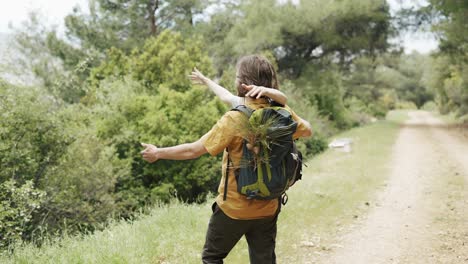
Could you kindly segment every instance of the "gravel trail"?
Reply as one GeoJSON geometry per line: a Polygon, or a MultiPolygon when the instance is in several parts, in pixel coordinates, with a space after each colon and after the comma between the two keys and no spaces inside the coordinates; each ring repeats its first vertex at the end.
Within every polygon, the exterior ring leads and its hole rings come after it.
{"type": "Polygon", "coordinates": [[[385,188],[379,195],[377,200],[366,216],[359,220],[337,240],[338,246],[312,263],[361,263],[365,264],[396,263],[468,263],[468,139],[464,137],[461,129],[448,127],[428,112],[416,111],[410,113],[410,119],[403,126],[396,142],[392,158],[392,171],[385,188]]]}

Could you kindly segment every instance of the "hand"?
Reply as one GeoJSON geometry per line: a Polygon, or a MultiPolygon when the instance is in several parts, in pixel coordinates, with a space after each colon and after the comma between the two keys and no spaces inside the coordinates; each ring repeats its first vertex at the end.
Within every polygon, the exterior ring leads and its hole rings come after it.
{"type": "Polygon", "coordinates": [[[242,87],[248,91],[245,96],[247,96],[258,99],[267,94],[267,88],[262,86],[250,85],[242,84],[242,87]]]}
{"type": "Polygon", "coordinates": [[[192,81],[192,83],[196,84],[200,84],[204,85],[206,84],[206,80],[207,78],[196,68],[194,68],[194,69],[190,75],[189,76],[192,81]]]}
{"type": "Polygon", "coordinates": [[[158,148],[155,146],[151,144],[141,143],[142,146],[146,148],[142,151],[139,153],[143,156],[141,157],[148,162],[152,163],[158,160],[159,159],[157,153],[158,148]]]}

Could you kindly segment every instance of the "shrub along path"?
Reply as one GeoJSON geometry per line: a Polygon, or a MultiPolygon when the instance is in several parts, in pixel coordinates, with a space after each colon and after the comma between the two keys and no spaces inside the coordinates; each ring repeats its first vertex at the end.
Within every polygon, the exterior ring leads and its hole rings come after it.
{"type": "Polygon", "coordinates": [[[304,259],[303,263],[468,263],[468,139],[463,134],[464,130],[447,126],[427,112],[410,112],[410,119],[403,125],[394,148],[391,174],[383,190],[376,201],[370,203],[371,208],[367,215],[361,218],[347,228],[329,249],[316,254],[316,259],[304,259]]]}

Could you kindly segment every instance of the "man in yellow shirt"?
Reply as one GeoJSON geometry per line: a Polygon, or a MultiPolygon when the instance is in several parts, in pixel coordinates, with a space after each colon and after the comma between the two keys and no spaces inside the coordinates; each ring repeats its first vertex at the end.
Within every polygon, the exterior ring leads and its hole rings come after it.
{"type": "MultiPolygon", "coordinates": [[[[239,168],[242,155],[243,138],[241,130],[246,119],[240,111],[229,111],[216,123],[210,131],[195,142],[164,148],[158,148],[153,145],[141,143],[146,148],[142,153],[143,158],[149,162],[154,162],[160,159],[183,160],[197,158],[206,153],[214,156],[224,151],[222,166],[223,175],[218,189],[219,193],[213,206],[213,212],[209,224],[202,256],[203,263],[221,263],[244,234],[248,243],[251,263],[276,263],[275,248],[277,218],[279,213],[279,200],[262,200],[248,199],[237,191],[237,184],[235,174],[235,168],[239,168]],[[225,188],[226,176],[228,187],[224,198],[225,188]]],[[[241,84],[278,88],[278,84],[275,70],[269,61],[263,57],[254,55],[241,58],[237,65],[236,84],[238,95],[244,100],[244,104],[252,109],[256,109],[271,106],[266,98],[255,99],[244,96],[247,92],[241,84]]],[[[294,139],[301,137],[307,137],[312,134],[310,124],[298,116],[290,109],[286,107],[291,113],[293,118],[297,123],[297,131],[292,135],[294,139]]]]}

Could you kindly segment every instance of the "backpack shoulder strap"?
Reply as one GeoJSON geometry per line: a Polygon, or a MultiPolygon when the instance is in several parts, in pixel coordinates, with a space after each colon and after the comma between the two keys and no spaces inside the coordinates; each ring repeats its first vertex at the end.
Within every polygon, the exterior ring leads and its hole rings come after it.
{"type": "Polygon", "coordinates": [[[230,157],[229,153],[229,149],[227,147],[226,150],[228,157],[227,155],[227,160],[225,176],[224,192],[223,195],[223,201],[226,201],[227,197],[228,180],[229,172],[229,168],[231,165],[230,157]]]}
{"type": "Polygon", "coordinates": [[[255,110],[254,110],[250,108],[245,105],[240,105],[236,106],[237,107],[231,109],[231,111],[237,111],[242,112],[245,116],[246,114],[247,118],[251,118],[250,117],[255,110]]]}
{"type": "MultiPolygon", "coordinates": [[[[229,149],[227,148],[226,147],[227,157],[227,163],[225,177],[224,191],[223,196],[223,198],[224,202],[227,198],[228,179],[229,173],[229,168],[232,164],[231,160],[230,159],[229,149]]],[[[254,110],[250,108],[245,105],[239,105],[234,108],[233,108],[229,111],[237,111],[241,112],[249,118],[251,118],[250,117],[254,111],[254,110]]]]}

